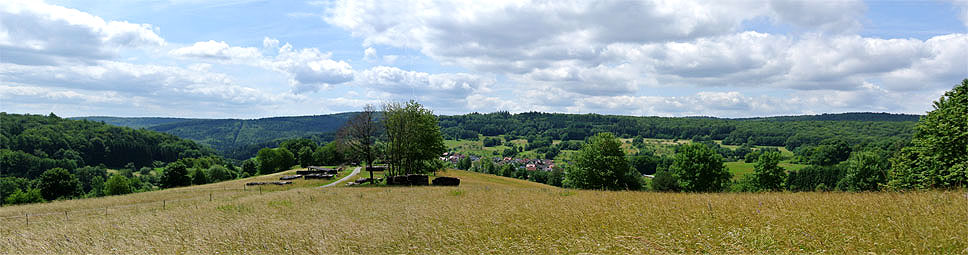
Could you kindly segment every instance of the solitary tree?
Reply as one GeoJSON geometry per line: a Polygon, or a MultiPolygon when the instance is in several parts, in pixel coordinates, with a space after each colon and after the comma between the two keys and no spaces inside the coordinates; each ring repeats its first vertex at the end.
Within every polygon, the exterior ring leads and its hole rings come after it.
{"type": "Polygon", "coordinates": [[[129,179],[121,175],[114,174],[105,182],[104,187],[104,195],[119,195],[131,193],[132,190],[129,179]]]}
{"type": "Polygon", "coordinates": [[[579,151],[575,159],[575,164],[566,170],[564,184],[569,187],[588,189],[633,190],[641,189],[641,178],[637,171],[631,167],[621,147],[621,142],[610,133],[599,133],[591,138],[579,151]]]}
{"type": "Polygon", "coordinates": [[[389,165],[388,176],[407,174],[422,173],[429,169],[422,169],[428,165],[426,161],[433,160],[440,156],[445,150],[437,118],[431,110],[425,108],[415,101],[410,101],[404,104],[398,103],[388,103],[383,106],[384,112],[384,123],[387,139],[386,153],[389,165]]]}
{"type": "Polygon", "coordinates": [[[338,132],[339,141],[347,148],[353,152],[363,161],[366,168],[370,174],[370,181],[373,182],[373,178],[372,163],[375,158],[375,143],[380,127],[377,121],[376,110],[372,105],[366,105],[362,112],[358,113],[348,120],[338,132]]]}
{"type": "Polygon", "coordinates": [[[692,143],[679,148],[669,169],[674,179],[678,180],[678,186],[682,191],[693,192],[713,192],[725,190],[732,176],[723,165],[721,156],[704,144],[692,143]]]}
{"type": "Polygon", "coordinates": [[[762,190],[777,191],[783,189],[783,184],[787,174],[784,169],[778,166],[781,156],[779,152],[764,152],[759,157],[754,167],[753,177],[755,182],[756,188],[762,190]]]}

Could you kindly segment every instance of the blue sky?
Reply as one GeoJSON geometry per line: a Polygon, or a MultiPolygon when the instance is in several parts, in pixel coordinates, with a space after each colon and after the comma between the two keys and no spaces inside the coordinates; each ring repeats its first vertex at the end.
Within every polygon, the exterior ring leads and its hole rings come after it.
{"type": "Polygon", "coordinates": [[[15,1],[0,3],[0,111],[86,117],[91,115],[241,118],[323,114],[357,110],[368,104],[415,99],[441,114],[502,111],[533,111],[661,116],[694,116],[743,117],[864,111],[908,113],[924,113],[943,92],[968,77],[968,1],[460,1],[334,1],[174,0],[168,1],[15,1]]]}

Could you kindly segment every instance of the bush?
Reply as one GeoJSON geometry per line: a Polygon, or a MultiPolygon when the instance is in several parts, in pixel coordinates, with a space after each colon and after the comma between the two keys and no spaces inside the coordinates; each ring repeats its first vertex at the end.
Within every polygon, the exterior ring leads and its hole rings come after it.
{"type": "Polygon", "coordinates": [[[123,176],[115,174],[110,177],[104,184],[104,195],[119,195],[132,193],[132,189],[129,179],[123,176]]]}
{"type": "Polygon", "coordinates": [[[661,170],[657,171],[651,183],[651,189],[654,191],[668,191],[675,192],[680,191],[678,184],[678,180],[668,171],[661,170]]]}
{"type": "Polygon", "coordinates": [[[6,197],[5,202],[7,204],[21,204],[32,203],[45,202],[44,198],[43,198],[39,189],[30,188],[25,191],[18,189],[11,194],[6,197]]]}

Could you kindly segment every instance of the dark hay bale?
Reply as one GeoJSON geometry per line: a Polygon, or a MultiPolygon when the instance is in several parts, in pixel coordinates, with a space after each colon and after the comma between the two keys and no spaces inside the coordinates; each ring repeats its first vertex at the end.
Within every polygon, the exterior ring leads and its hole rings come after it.
{"type": "Polygon", "coordinates": [[[300,178],[303,176],[298,174],[296,175],[292,175],[280,177],[280,180],[291,180],[300,178]]]}
{"type": "Polygon", "coordinates": [[[407,181],[409,185],[416,185],[418,186],[429,185],[429,178],[427,175],[417,174],[406,175],[407,181]]]}
{"type": "Polygon", "coordinates": [[[318,174],[313,174],[303,175],[304,179],[330,179],[334,177],[336,175],[330,174],[324,174],[316,173],[318,174]]]}
{"type": "Polygon", "coordinates": [[[459,186],[460,182],[460,178],[450,177],[436,177],[432,182],[434,186],[459,186]]]}

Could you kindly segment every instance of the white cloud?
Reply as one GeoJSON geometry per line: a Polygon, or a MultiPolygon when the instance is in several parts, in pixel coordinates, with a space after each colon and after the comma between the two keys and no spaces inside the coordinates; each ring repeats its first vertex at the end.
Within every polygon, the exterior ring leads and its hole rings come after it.
{"type": "Polygon", "coordinates": [[[65,62],[80,63],[91,63],[97,60],[116,58],[120,49],[165,45],[165,41],[157,34],[152,26],[147,24],[134,24],[123,21],[106,21],[99,17],[73,9],[47,4],[40,1],[5,1],[0,4],[0,49],[3,53],[2,62],[30,65],[54,65],[65,62]]]}
{"type": "Polygon", "coordinates": [[[495,83],[494,79],[466,73],[454,73],[434,74],[412,71],[408,71],[393,67],[378,66],[359,72],[356,77],[354,83],[359,86],[380,91],[384,93],[381,97],[391,100],[414,98],[429,105],[447,108],[466,107],[465,99],[474,92],[486,92],[487,88],[495,83]]]}
{"type": "Polygon", "coordinates": [[[190,58],[209,59],[221,61],[248,61],[257,60],[262,57],[262,55],[257,48],[249,47],[231,47],[223,41],[218,42],[211,40],[203,42],[197,42],[190,46],[175,49],[168,52],[172,55],[177,57],[190,58]]]}
{"type": "Polygon", "coordinates": [[[4,63],[0,65],[0,80],[36,87],[107,93],[116,93],[123,97],[144,97],[157,98],[155,102],[167,105],[190,102],[189,105],[201,102],[225,106],[270,103],[278,99],[271,95],[267,95],[255,89],[236,85],[230,77],[222,73],[201,72],[197,69],[185,69],[176,67],[152,65],[143,65],[109,61],[103,61],[96,65],[48,66],[33,66],[4,63]]]}
{"type": "Polygon", "coordinates": [[[378,58],[377,53],[375,49],[371,47],[369,47],[364,50],[364,55],[363,59],[367,61],[373,61],[378,58]]]}
{"type": "Polygon", "coordinates": [[[263,48],[267,51],[274,51],[275,56],[264,55],[260,50],[253,47],[245,47],[231,46],[224,42],[209,41],[205,42],[197,42],[192,45],[171,50],[169,54],[176,57],[209,61],[215,61],[256,66],[280,72],[289,76],[291,91],[297,94],[317,91],[330,85],[343,83],[353,80],[353,70],[351,65],[344,61],[336,61],[331,59],[331,54],[322,52],[316,48],[294,49],[292,45],[287,43],[280,47],[278,40],[266,37],[263,41],[263,48]]]}

